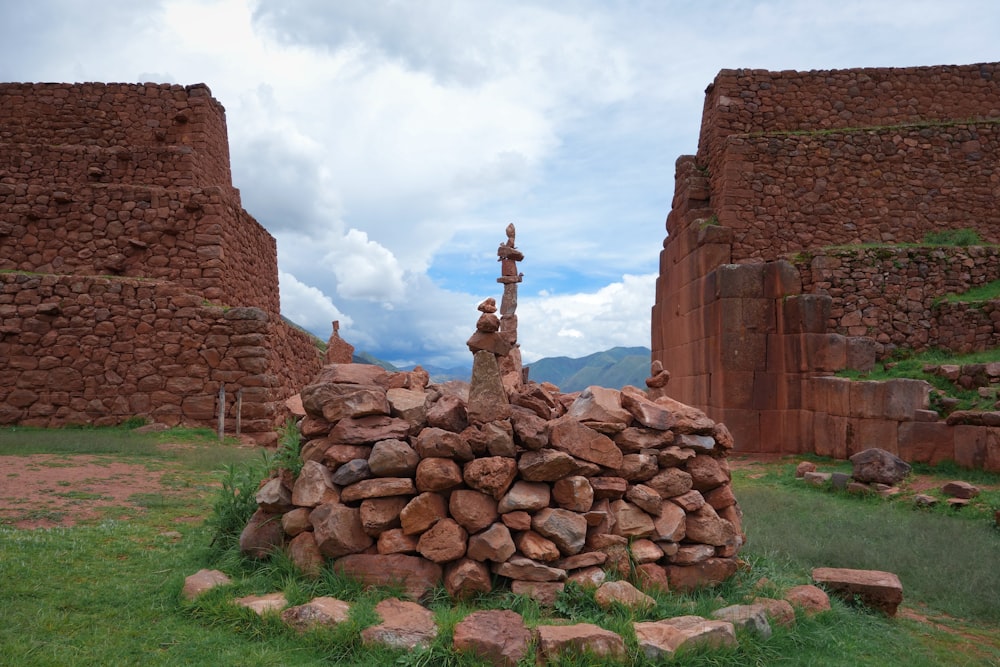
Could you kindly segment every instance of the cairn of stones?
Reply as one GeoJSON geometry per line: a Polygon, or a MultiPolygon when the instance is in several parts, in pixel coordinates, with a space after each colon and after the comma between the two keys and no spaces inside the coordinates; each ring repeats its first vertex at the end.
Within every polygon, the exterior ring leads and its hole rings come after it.
{"type": "Polygon", "coordinates": [[[495,581],[510,585],[513,592],[551,600],[567,581],[597,587],[612,570],[645,588],[688,590],[721,581],[734,574],[742,542],[741,512],[732,490],[727,455],[734,442],[726,426],[665,395],[667,374],[656,364],[647,389],[590,387],[579,393],[563,394],[552,384],[527,381],[521,372],[516,333],[517,266],[523,255],[515,249],[513,225],[499,251],[504,292],[498,317],[494,298],[482,301],[476,331],[467,343],[474,356],[471,382],[431,383],[424,369],[394,373],[373,365],[330,363],[300,392],[305,415],[298,421],[302,467],[297,476],[285,470],[262,482],[256,497],[259,507],[241,534],[240,547],[245,555],[262,559],[282,548],[306,575],[317,576],[327,566],[371,584],[400,583],[416,598],[440,583],[456,599],[491,590],[495,581]]]}

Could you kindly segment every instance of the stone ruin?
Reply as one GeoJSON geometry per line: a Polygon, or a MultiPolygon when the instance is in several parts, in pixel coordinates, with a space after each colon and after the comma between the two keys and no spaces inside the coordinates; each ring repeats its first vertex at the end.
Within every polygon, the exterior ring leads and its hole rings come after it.
{"type": "Polygon", "coordinates": [[[138,416],[166,425],[217,426],[221,411],[226,430],[273,442],[275,426],[284,420],[283,402],[323,365],[313,338],[280,318],[276,242],[244,209],[231,177],[225,111],[205,85],[6,83],[0,85],[0,425],[63,426],[73,424],[114,425],[138,416]]]}
{"type": "Polygon", "coordinates": [[[651,356],[672,372],[671,395],[728,424],[742,452],[809,453],[840,458],[877,446],[915,463],[952,460],[966,467],[1000,471],[1000,410],[978,415],[948,414],[930,401],[930,386],[923,381],[853,382],[833,374],[846,369],[865,372],[898,348],[921,351],[934,347],[960,353],[1000,348],[1000,300],[955,304],[942,298],[1000,280],[1000,168],[1000,64],[809,71],[722,70],[707,88],[697,154],[679,158],[652,313],[651,356]],[[925,243],[930,235],[974,230],[982,243],[966,246],[925,243]]]}
{"type": "Polygon", "coordinates": [[[281,547],[304,573],[315,575],[328,565],[369,584],[399,582],[416,598],[441,582],[456,599],[492,589],[493,574],[509,579],[514,592],[551,600],[567,581],[597,586],[612,569],[644,586],[686,590],[724,580],[737,571],[737,554],[744,540],[739,506],[732,491],[727,455],[734,442],[726,426],[664,395],[668,374],[657,366],[648,390],[632,387],[616,390],[594,386],[576,394],[563,394],[552,384],[531,382],[521,367],[516,332],[517,261],[521,260],[511,225],[499,253],[504,291],[498,318],[494,299],[486,299],[468,347],[475,355],[471,383],[432,384],[423,369],[395,373],[370,365],[328,363],[300,393],[304,414],[298,423],[302,468],[297,477],[285,470],[262,482],[256,496],[259,507],[239,537],[243,554],[263,559],[281,547]]]}

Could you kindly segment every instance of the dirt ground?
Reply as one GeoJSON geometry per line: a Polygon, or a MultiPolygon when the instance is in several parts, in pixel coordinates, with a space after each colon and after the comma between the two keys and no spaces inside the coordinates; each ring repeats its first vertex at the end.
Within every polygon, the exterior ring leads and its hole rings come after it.
{"type": "Polygon", "coordinates": [[[99,518],[109,509],[135,507],[134,498],[142,494],[162,493],[164,489],[161,479],[167,470],[152,471],[141,465],[120,463],[93,456],[71,456],[34,455],[30,456],[0,456],[0,522],[21,529],[46,528],[58,526],[71,526],[79,522],[99,518]]]}

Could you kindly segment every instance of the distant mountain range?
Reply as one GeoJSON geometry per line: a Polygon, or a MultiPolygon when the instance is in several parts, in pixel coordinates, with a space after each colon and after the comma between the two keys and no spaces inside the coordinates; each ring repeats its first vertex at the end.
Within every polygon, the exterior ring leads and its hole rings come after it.
{"type": "MultiPolygon", "coordinates": [[[[645,347],[616,347],[580,358],[558,357],[541,359],[528,365],[529,379],[538,382],[549,382],[556,385],[565,393],[579,391],[593,384],[616,389],[626,385],[643,387],[650,372],[651,350],[645,347]]],[[[430,375],[433,382],[444,382],[450,380],[470,380],[471,365],[467,367],[447,368],[428,365],[421,365],[430,375]]],[[[411,370],[397,368],[364,352],[355,352],[354,362],[374,364],[390,370],[411,370]]]]}

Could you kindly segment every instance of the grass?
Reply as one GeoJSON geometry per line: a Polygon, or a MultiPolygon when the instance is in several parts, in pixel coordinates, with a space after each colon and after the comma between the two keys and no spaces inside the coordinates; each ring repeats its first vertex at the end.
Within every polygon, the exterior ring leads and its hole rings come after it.
{"type": "Polygon", "coordinates": [[[876,365],[873,370],[866,372],[851,370],[840,371],[836,375],[856,380],[881,381],[904,378],[926,380],[938,392],[931,395],[932,405],[941,395],[958,399],[960,403],[953,409],[966,410],[992,410],[996,399],[982,398],[975,389],[969,390],[964,389],[944,377],[924,371],[924,367],[950,364],[957,365],[982,364],[1000,362],[1000,348],[994,348],[989,350],[961,355],[938,349],[933,349],[916,354],[904,349],[897,350],[885,361],[876,365]]]}
{"type": "MultiPolygon", "coordinates": [[[[26,453],[87,454],[150,462],[169,471],[171,493],[134,497],[146,509],[128,521],[100,520],[72,527],[30,531],[0,528],[0,663],[15,665],[420,665],[468,666],[484,664],[450,650],[454,626],[474,609],[497,608],[517,610],[529,626],[554,622],[590,622],[620,633],[627,643],[630,667],[651,664],[639,655],[630,622],[692,613],[705,615],[726,604],[746,602],[762,592],[777,596],[790,586],[808,582],[812,566],[874,567],[896,571],[903,580],[907,604],[935,617],[936,625],[879,616],[834,600],[832,610],[811,618],[801,616],[793,629],[776,627],[770,641],[740,633],[738,649],[688,651],[669,663],[679,665],[980,665],[1000,662],[995,634],[1000,623],[994,600],[1000,599],[996,561],[1000,533],[973,519],[909,510],[900,505],[820,491],[790,479],[792,464],[780,463],[761,470],[738,470],[734,484],[744,510],[749,543],[742,554],[749,565],[721,587],[688,595],[652,593],[657,606],[635,614],[619,607],[604,611],[597,606],[591,592],[569,585],[553,611],[503,590],[465,602],[452,602],[440,587],[423,602],[435,613],[441,632],[431,648],[407,652],[363,645],[359,630],[376,622],[375,604],[399,590],[369,589],[327,571],[316,581],[302,578],[284,555],[261,563],[240,558],[232,537],[242,527],[234,520],[249,507],[244,489],[253,488],[273,461],[193,433],[184,447],[156,447],[179,438],[156,436],[150,449],[106,451],[123,435],[111,429],[48,432],[54,447],[46,448],[45,432],[33,432],[26,443],[19,432],[0,431],[0,456],[26,453]],[[297,635],[274,617],[261,618],[230,603],[236,597],[280,591],[295,605],[321,594],[352,602],[351,620],[338,628],[297,635]],[[204,567],[220,568],[234,579],[233,585],[216,589],[189,604],[179,597],[184,577],[204,567]],[[208,518],[212,504],[221,510],[211,521],[189,522],[192,512],[208,518]]],[[[605,665],[593,658],[565,656],[553,665],[605,665]]]]}
{"type": "Polygon", "coordinates": [[[962,293],[956,294],[949,294],[943,297],[940,301],[952,303],[983,303],[1000,299],[1000,280],[996,280],[984,285],[979,286],[962,293]]]}

